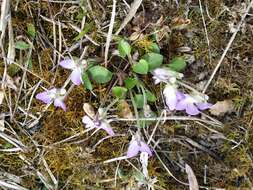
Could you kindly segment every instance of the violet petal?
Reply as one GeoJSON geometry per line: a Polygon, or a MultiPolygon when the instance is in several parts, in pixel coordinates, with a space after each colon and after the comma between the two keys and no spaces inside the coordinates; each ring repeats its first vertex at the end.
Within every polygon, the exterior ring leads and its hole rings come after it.
{"type": "Polygon", "coordinates": [[[141,143],[140,151],[143,152],[145,152],[149,154],[149,156],[152,156],[152,152],[150,148],[146,143],[142,142],[141,143]]]}
{"type": "Polygon", "coordinates": [[[82,119],[82,121],[86,126],[86,128],[90,128],[90,127],[94,128],[95,126],[94,122],[93,121],[90,117],[86,116],[85,115],[82,119]]]}
{"type": "Polygon", "coordinates": [[[127,157],[130,158],[135,156],[139,153],[140,149],[140,146],[139,146],[137,141],[131,141],[127,151],[127,157]]]}
{"type": "Polygon", "coordinates": [[[48,91],[43,92],[39,93],[38,93],[35,98],[42,101],[47,104],[49,104],[51,102],[52,98],[49,96],[48,91]]]}
{"type": "Polygon", "coordinates": [[[74,69],[72,72],[70,78],[71,76],[71,81],[76,85],[80,85],[81,83],[81,71],[77,68],[78,69],[74,69]]]}
{"type": "Polygon", "coordinates": [[[74,69],[76,65],[74,61],[71,59],[67,59],[63,60],[58,64],[64,68],[69,69],[74,69]]]}
{"type": "Polygon", "coordinates": [[[103,122],[102,122],[99,128],[101,128],[107,132],[110,136],[114,136],[115,134],[113,130],[107,123],[103,122]]]}
{"type": "Polygon", "coordinates": [[[187,99],[186,98],[181,100],[177,103],[176,108],[176,110],[182,111],[180,110],[185,110],[187,106],[187,99]]]}
{"type": "Polygon", "coordinates": [[[192,103],[190,104],[188,104],[186,108],[186,113],[190,115],[198,115],[200,112],[196,106],[192,103]]]}
{"type": "Polygon", "coordinates": [[[174,110],[176,107],[177,101],[176,90],[172,87],[165,87],[164,92],[163,92],[165,97],[166,103],[166,104],[169,108],[170,110],[174,110]]]}
{"type": "Polygon", "coordinates": [[[57,107],[61,107],[65,112],[66,110],[66,106],[64,102],[62,102],[64,101],[58,98],[57,97],[54,101],[54,106],[57,107]]]}
{"type": "Polygon", "coordinates": [[[177,101],[179,101],[185,98],[185,95],[181,92],[177,90],[176,93],[177,101]]]}
{"type": "Polygon", "coordinates": [[[209,109],[212,105],[213,104],[207,103],[198,103],[195,105],[199,108],[197,109],[204,110],[209,109]]]}
{"type": "Polygon", "coordinates": [[[160,79],[155,76],[151,77],[154,79],[154,84],[156,85],[160,83],[161,82],[162,82],[160,79]]]}
{"type": "Polygon", "coordinates": [[[52,88],[47,91],[51,94],[56,94],[57,93],[57,89],[56,88],[52,88]]]}

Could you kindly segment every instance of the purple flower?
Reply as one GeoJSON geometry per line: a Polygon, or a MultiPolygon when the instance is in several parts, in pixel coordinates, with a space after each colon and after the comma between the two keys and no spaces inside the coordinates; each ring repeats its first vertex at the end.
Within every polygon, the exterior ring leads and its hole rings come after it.
{"type": "Polygon", "coordinates": [[[89,117],[88,116],[84,116],[82,119],[82,121],[86,126],[84,127],[89,128],[91,128],[102,129],[107,132],[110,136],[114,136],[115,134],[114,132],[107,121],[105,120],[95,120],[95,119],[93,120],[89,117]]]}
{"type": "Polygon", "coordinates": [[[166,104],[171,111],[176,109],[176,106],[179,100],[181,100],[184,96],[182,92],[181,94],[180,90],[179,92],[176,85],[172,84],[170,84],[168,83],[165,87],[163,91],[163,96],[164,94],[166,104]]]}
{"type": "Polygon", "coordinates": [[[164,67],[162,68],[156,68],[156,69],[152,71],[153,76],[154,74],[153,79],[155,80],[155,84],[157,84],[161,82],[169,82],[173,84],[175,83],[177,79],[181,79],[183,76],[183,74],[169,69],[169,68],[164,67]]]}
{"type": "Polygon", "coordinates": [[[213,105],[209,103],[207,103],[208,96],[204,96],[206,97],[196,94],[184,94],[184,98],[183,98],[178,102],[176,106],[176,110],[186,110],[186,113],[190,115],[198,115],[200,112],[200,110],[204,110],[209,108],[213,105]]]}
{"type": "Polygon", "coordinates": [[[48,104],[49,104],[53,101],[54,102],[54,106],[57,107],[61,107],[65,112],[66,110],[66,106],[64,102],[64,95],[66,94],[66,90],[64,89],[60,89],[52,88],[52,89],[44,91],[44,92],[39,93],[36,95],[36,99],[40,100],[45,103],[48,104]]]}
{"type": "Polygon", "coordinates": [[[152,152],[149,146],[144,142],[140,139],[140,135],[136,134],[132,139],[129,145],[127,152],[127,157],[130,158],[134,157],[140,152],[144,152],[148,153],[149,156],[152,156],[152,152]]]}
{"type": "Polygon", "coordinates": [[[72,70],[71,76],[70,77],[72,82],[76,85],[80,85],[82,82],[82,73],[84,66],[84,65],[76,63],[74,60],[70,59],[67,59],[63,60],[58,64],[64,68],[71,70],[72,70]]]}

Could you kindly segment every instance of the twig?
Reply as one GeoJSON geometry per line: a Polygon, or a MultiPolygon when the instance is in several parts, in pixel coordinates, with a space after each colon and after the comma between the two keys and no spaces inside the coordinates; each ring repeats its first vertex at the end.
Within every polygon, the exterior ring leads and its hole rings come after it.
{"type": "Polygon", "coordinates": [[[105,61],[105,67],[107,67],[107,63],[108,55],[110,44],[112,37],[113,28],[115,19],[116,7],[116,0],[113,0],[113,6],[112,10],[110,23],[108,32],[107,37],[105,51],[105,58],[104,63],[105,61]]]}
{"type": "MultiPolygon", "coordinates": [[[[194,117],[186,116],[167,116],[169,117],[164,117],[160,118],[160,119],[165,121],[168,120],[172,120],[189,121],[198,121],[209,124],[214,125],[220,127],[221,127],[223,126],[219,123],[218,123],[211,121],[206,120],[194,117]]],[[[114,121],[123,121],[127,122],[134,121],[155,121],[159,120],[159,118],[155,117],[151,118],[115,118],[111,120],[114,121]]]]}

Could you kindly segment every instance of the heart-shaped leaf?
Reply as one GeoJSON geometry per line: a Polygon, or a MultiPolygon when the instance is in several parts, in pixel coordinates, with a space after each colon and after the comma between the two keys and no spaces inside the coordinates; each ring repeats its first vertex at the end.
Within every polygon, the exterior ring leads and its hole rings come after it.
{"type": "Polygon", "coordinates": [[[87,73],[85,72],[82,76],[82,80],[85,88],[89,90],[93,90],[91,89],[93,88],[91,82],[87,73]]]}
{"type": "Polygon", "coordinates": [[[15,44],[15,48],[21,50],[25,50],[30,48],[30,45],[27,43],[23,41],[17,41],[15,44]]]}
{"type": "Polygon", "coordinates": [[[170,69],[178,72],[183,71],[185,69],[186,65],[185,59],[182,57],[175,57],[168,66],[170,69]]]}
{"type": "Polygon", "coordinates": [[[137,108],[143,108],[144,104],[144,98],[142,94],[136,94],[134,97],[134,101],[136,105],[137,108]]]}
{"type": "Polygon", "coordinates": [[[148,53],[146,54],[145,54],[142,58],[146,60],[148,63],[149,67],[149,71],[153,70],[158,67],[161,66],[161,65],[163,61],[163,56],[161,54],[155,53],[148,53]]]}
{"type": "Polygon", "coordinates": [[[112,77],[112,73],[107,69],[105,67],[99,66],[95,66],[90,68],[88,69],[90,70],[88,70],[93,80],[98,83],[106,83],[110,81],[112,77]]]}
{"type": "Polygon", "coordinates": [[[115,97],[116,95],[116,97],[121,99],[125,97],[127,90],[126,88],[118,86],[116,86],[112,88],[112,92],[115,97]]]}
{"type": "Polygon", "coordinates": [[[132,66],[132,68],[135,73],[142,74],[147,74],[149,69],[149,66],[146,60],[142,59],[140,61],[132,66]]]}
{"type": "Polygon", "coordinates": [[[35,38],[36,34],[35,26],[31,23],[28,23],[27,26],[27,33],[31,38],[35,38]]]}
{"type": "Polygon", "coordinates": [[[129,90],[133,88],[138,84],[138,80],[134,78],[128,78],[124,80],[125,85],[128,90],[129,88],[129,90]]]}
{"type": "Polygon", "coordinates": [[[127,56],[129,56],[131,52],[131,48],[130,44],[126,41],[124,40],[120,40],[119,45],[118,43],[118,48],[120,56],[124,58],[127,56]]]}
{"type": "Polygon", "coordinates": [[[155,102],[157,98],[156,97],[153,93],[148,90],[147,89],[146,94],[147,100],[150,102],[155,102]]]}
{"type": "Polygon", "coordinates": [[[152,52],[160,54],[158,53],[160,53],[160,49],[158,45],[159,44],[153,43],[152,43],[148,49],[152,52]]]}

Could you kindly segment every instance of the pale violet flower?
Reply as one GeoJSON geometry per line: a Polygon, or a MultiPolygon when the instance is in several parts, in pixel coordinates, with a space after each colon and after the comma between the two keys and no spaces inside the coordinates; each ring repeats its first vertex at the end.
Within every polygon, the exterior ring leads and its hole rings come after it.
{"type": "Polygon", "coordinates": [[[92,119],[88,116],[84,116],[82,119],[82,122],[86,125],[85,127],[89,129],[94,129],[92,128],[98,129],[102,129],[107,132],[110,136],[114,136],[115,134],[108,121],[103,119],[92,119]]]}
{"type": "Polygon", "coordinates": [[[176,108],[176,110],[185,110],[187,114],[192,115],[197,115],[201,112],[199,111],[202,110],[209,109],[212,105],[213,104],[207,103],[208,97],[209,96],[197,94],[185,94],[183,95],[184,97],[177,103],[176,108]]]}
{"type": "Polygon", "coordinates": [[[66,110],[66,106],[64,102],[64,97],[66,93],[66,90],[64,89],[60,89],[52,88],[52,89],[44,91],[44,92],[39,93],[36,95],[36,99],[40,100],[45,103],[47,104],[51,104],[49,103],[53,102],[55,107],[61,107],[65,112],[66,110]]]}
{"type": "Polygon", "coordinates": [[[165,87],[163,91],[163,94],[165,98],[165,102],[169,109],[170,110],[172,111],[176,109],[176,106],[178,102],[179,101],[184,97],[182,93],[177,89],[177,85],[168,83],[165,87]]]}
{"type": "Polygon", "coordinates": [[[155,84],[157,84],[161,82],[169,82],[173,84],[175,83],[177,79],[181,79],[183,76],[183,74],[172,70],[168,68],[164,67],[162,68],[157,68],[152,71],[153,77],[154,81],[155,79],[155,84]]]}
{"type": "Polygon", "coordinates": [[[75,61],[71,59],[64,59],[66,60],[62,60],[59,64],[61,66],[66,69],[72,70],[71,76],[70,77],[72,82],[76,85],[80,85],[82,82],[82,73],[85,65],[80,63],[78,63],[75,61]]]}
{"type": "Polygon", "coordinates": [[[137,132],[132,138],[132,139],[129,145],[127,152],[127,158],[131,158],[136,156],[140,152],[144,152],[148,153],[149,156],[152,156],[152,152],[149,146],[143,141],[142,141],[140,136],[137,132]]]}

